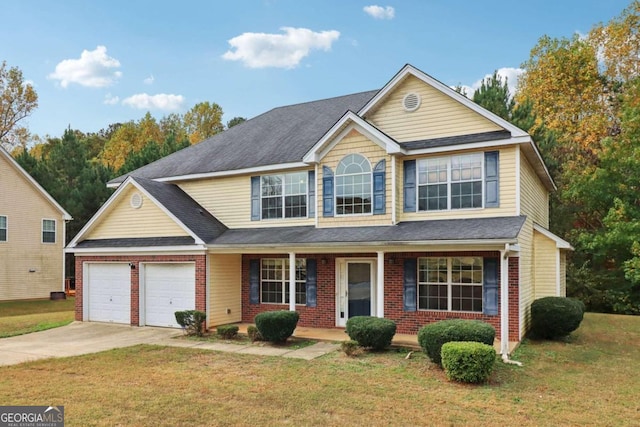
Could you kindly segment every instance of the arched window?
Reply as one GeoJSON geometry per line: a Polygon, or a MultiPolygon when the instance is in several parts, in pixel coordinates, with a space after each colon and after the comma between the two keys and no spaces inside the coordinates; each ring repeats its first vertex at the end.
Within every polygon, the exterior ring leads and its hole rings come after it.
{"type": "Polygon", "coordinates": [[[372,179],[371,166],[368,160],[360,154],[351,154],[346,156],[341,160],[336,169],[335,179],[336,203],[336,215],[369,214],[372,212],[372,179]]]}

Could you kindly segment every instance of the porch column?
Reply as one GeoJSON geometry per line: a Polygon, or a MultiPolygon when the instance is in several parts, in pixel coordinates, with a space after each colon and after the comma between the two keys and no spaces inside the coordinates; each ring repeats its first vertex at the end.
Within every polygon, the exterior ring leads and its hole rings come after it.
{"type": "Polygon", "coordinates": [[[376,303],[377,301],[376,314],[378,318],[384,318],[384,251],[378,251],[377,256],[376,293],[376,303]]]}
{"type": "Polygon", "coordinates": [[[509,279],[508,275],[509,255],[509,245],[507,244],[501,254],[501,260],[500,264],[501,268],[500,290],[501,334],[500,333],[501,348],[500,352],[502,356],[507,356],[509,353],[509,285],[508,281],[509,279]]]}
{"type": "Polygon", "coordinates": [[[296,255],[292,251],[289,255],[289,311],[296,311],[295,305],[296,289],[296,255]]]}

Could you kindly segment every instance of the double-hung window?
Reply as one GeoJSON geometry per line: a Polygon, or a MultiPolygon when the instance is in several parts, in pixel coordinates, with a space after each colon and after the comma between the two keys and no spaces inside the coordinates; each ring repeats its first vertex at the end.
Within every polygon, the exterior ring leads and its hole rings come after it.
{"type": "Polygon", "coordinates": [[[351,154],[344,157],[337,166],[335,175],[336,211],[336,215],[369,214],[372,212],[372,172],[370,163],[364,156],[357,154],[351,154]]]}
{"type": "Polygon", "coordinates": [[[6,242],[8,239],[8,229],[7,216],[0,215],[0,242],[6,242]]]}
{"type": "Polygon", "coordinates": [[[265,175],[261,177],[261,214],[262,219],[284,218],[307,218],[308,171],[294,173],[271,175],[265,175]]]}
{"type": "Polygon", "coordinates": [[[483,169],[484,157],[482,152],[469,154],[417,160],[418,184],[418,210],[425,211],[472,208],[483,208],[483,169]]]}
{"type": "Polygon", "coordinates": [[[42,219],[42,243],[56,243],[56,221],[49,219],[42,219]]]}
{"type": "MultiPolygon", "coordinates": [[[[260,283],[261,289],[261,303],[285,304],[289,304],[289,267],[290,263],[288,258],[279,258],[275,259],[261,259],[261,279],[260,283]]],[[[295,303],[303,305],[306,304],[306,259],[297,257],[296,262],[295,284],[296,292],[295,303]]]]}
{"type": "Polygon", "coordinates": [[[479,257],[430,257],[418,259],[418,309],[425,310],[461,311],[468,312],[482,312],[483,287],[483,259],[479,257]]]}

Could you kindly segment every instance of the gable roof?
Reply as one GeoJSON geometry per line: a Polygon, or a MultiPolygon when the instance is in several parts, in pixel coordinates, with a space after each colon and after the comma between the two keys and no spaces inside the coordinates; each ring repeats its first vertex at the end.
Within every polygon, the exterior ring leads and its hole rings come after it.
{"type": "MultiPolygon", "coordinates": [[[[162,178],[187,178],[201,177],[218,172],[258,168],[275,165],[290,165],[294,167],[306,166],[302,161],[304,155],[347,110],[359,110],[377,91],[370,91],[333,98],[276,108],[222,132],[200,143],[184,149],[132,172],[132,176],[155,179],[162,178]]],[[[116,185],[124,181],[127,176],[122,176],[112,180],[109,184],[116,185]]]]}
{"type": "Polygon", "coordinates": [[[0,146],[0,157],[4,157],[13,168],[47,200],[54,208],[60,212],[65,220],[73,220],[72,216],[43,188],[33,177],[22,168],[19,164],[4,148],[0,146]]]}

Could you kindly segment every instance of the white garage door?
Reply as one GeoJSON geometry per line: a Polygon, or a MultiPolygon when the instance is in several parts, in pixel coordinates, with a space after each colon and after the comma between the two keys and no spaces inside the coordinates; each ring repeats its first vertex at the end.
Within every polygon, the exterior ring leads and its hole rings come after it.
{"type": "Polygon", "coordinates": [[[177,323],[175,317],[175,311],[195,309],[195,267],[194,263],[178,264],[169,263],[159,264],[145,264],[144,268],[145,306],[145,324],[151,326],[174,327],[180,327],[177,323]]]}
{"type": "Polygon", "coordinates": [[[126,263],[90,263],[85,265],[86,273],[86,289],[87,293],[83,302],[88,305],[87,317],[89,321],[111,322],[129,324],[131,316],[130,266],[126,263]]]}

